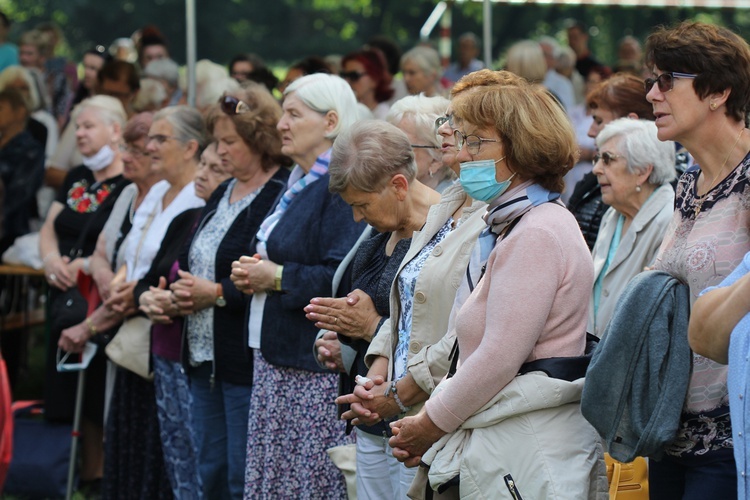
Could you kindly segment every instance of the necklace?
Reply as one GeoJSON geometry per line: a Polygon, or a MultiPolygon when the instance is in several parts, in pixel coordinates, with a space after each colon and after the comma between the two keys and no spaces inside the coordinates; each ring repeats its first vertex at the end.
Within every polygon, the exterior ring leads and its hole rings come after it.
{"type": "Polygon", "coordinates": [[[704,194],[697,197],[696,196],[695,217],[697,217],[701,211],[703,203],[714,186],[717,180],[721,174],[724,170],[728,161],[737,145],[745,129],[743,127],[740,132],[733,146],[729,151],[720,169],[714,177],[711,182],[708,186],[708,188],[704,194]]]}

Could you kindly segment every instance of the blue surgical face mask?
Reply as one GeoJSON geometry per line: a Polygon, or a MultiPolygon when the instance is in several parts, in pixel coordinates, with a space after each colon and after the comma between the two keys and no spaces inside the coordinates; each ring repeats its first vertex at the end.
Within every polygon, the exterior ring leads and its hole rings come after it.
{"type": "Polygon", "coordinates": [[[500,158],[502,159],[496,160],[489,159],[464,162],[460,163],[460,182],[465,192],[474,199],[479,201],[490,202],[500,196],[507,190],[516,174],[514,173],[506,180],[501,182],[497,182],[495,164],[503,161],[505,157],[500,158]]]}

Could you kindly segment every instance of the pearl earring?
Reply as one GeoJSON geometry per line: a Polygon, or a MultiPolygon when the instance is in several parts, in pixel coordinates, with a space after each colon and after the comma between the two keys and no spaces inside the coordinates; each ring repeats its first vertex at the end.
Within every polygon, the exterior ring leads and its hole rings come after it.
{"type": "Polygon", "coordinates": [[[641,192],[642,189],[640,185],[636,185],[636,189],[635,187],[636,192],[641,192]]]}

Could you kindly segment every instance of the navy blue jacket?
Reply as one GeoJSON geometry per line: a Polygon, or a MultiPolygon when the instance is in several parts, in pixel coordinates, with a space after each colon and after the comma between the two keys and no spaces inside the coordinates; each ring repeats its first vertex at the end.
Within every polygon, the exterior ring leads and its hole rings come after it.
{"type": "Polygon", "coordinates": [[[294,198],[272,232],[267,243],[268,256],[271,261],[284,266],[281,293],[270,292],[265,302],[261,334],[261,351],[265,360],[276,365],[317,372],[328,372],[319,367],[311,353],[318,330],[305,316],[303,309],[313,297],[330,297],[332,278],[338,266],[366,227],[365,223],[354,223],[351,209],[338,194],[328,192],[329,176],[325,175],[307,187],[294,198]]]}
{"type": "MultiPolygon", "coordinates": [[[[220,380],[239,385],[252,385],[252,360],[243,333],[246,329],[245,313],[249,302],[248,296],[237,290],[230,278],[232,262],[248,252],[248,246],[254,238],[263,220],[275,206],[280,196],[286,189],[289,170],[282,167],[276,172],[246,209],[240,212],[216,250],[215,265],[215,275],[222,286],[226,307],[214,307],[214,359],[213,374],[220,380]]],[[[222,197],[226,190],[230,181],[225,181],[214,192],[204,208],[199,222],[191,240],[214,214],[222,197]]],[[[189,370],[189,354],[185,327],[183,331],[182,352],[183,365],[189,370]]],[[[180,269],[190,271],[188,257],[190,245],[186,245],[180,256],[180,269]]]]}

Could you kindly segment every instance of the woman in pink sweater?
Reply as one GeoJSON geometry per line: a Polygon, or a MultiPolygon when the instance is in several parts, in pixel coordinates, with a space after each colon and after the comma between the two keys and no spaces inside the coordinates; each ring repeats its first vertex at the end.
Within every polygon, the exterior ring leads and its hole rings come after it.
{"type": "Polygon", "coordinates": [[[414,466],[422,459],[434,465],[429,476],[433,489],[445,482],[444,470],[433,470],[451,461],[439,455],[442,448],[450,448],[453,436],[470,440],[448,451],[459,454],[460,492],[463,497],[473,492],[506,491],[528,498],[587,498],[607,489],[602,480],[601,447],[595,432],[584,420],[577,407],[583,380],[563,380],[533,372],[519,377],[524,363],[551,357],[575,357],[584,355],[588,297],[593,284],[593,268],[590,254],[573,216],[558,201],[565,173],[576,163],[577,150],[574,132],[560,105],[541,87],[518,80],[509,84],[480,87],[455,97],[451,103],[458,128],[455,134],[462,186],[471,197],[489,202],[484,235],[497,240],[487,248],[486,270],[457,314],[455,323],[460,361],[456,374],[438,387],[419,414],[392,423],[394,456],[414,466]],[[532,394],[522,387],[533,380],[532,394]]]}

